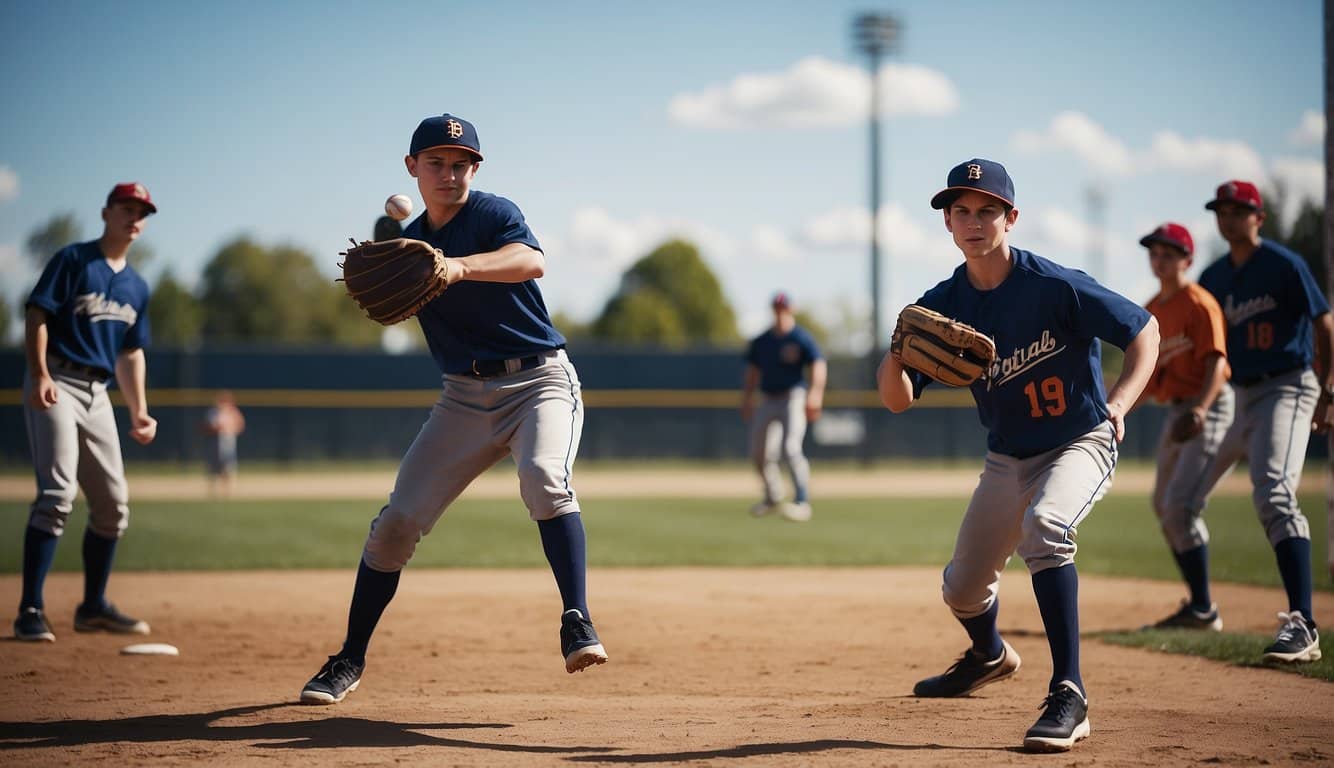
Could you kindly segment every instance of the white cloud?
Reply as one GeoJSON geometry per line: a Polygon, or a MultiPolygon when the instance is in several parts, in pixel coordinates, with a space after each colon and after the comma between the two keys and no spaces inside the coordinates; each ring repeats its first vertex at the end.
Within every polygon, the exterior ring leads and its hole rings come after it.
{"type": "Polygon", "coordinates": [[[1298,127],[1289,134],[1289,142],[1298,146],[1319,146],[1324,142],[1326,131],[1326,118],[1324,114],[1313,110],[1308,110],[1303,115],[1298,127]]]}
{"type": "Polygon", "coordinates": [[[1208,174],[1220,178],[1246,179],[1262,184],[1267,180],[1264,165],[1258,153],[1244,142],[1203,138],[1187,139],[1172,131],[1164,131],[1155,135],[1143,162],[1145,171],[1161,170],[1182,171],[1208,174]]]}
{"type": "MultiPolygon", "coordinates": [[[[800,60],[783,72],[738,75],[728,83],[709,86],[700,91],[678,94],[669,101],[668,114],[675,123],[692,127],[715,129],[735,129],[765,127],[788,127],[805,128],[849,125],[865,119],[869,109],[869,75],[858,67],[812,55],[800,60]]],[[[958,95],[952,83],[942,73],[919,66],[888,64],[880,69],[881,106],[884,114],[942,115],[952,113],[958,107],[958,95]]]]}
{"type": "Polygon", "coordinates": [[[1083,218],[1064,209],[1052,207],[1039,209],[1028,221],[1023,222],[1033,237],[1054,248],[1054,252],[1085,254],[1089,252],[1096,232],[1083,218]]]}
{"type": "Polygon", "coordinates": [[[1294,209],[1304,200],[1310,200],[1319,204],[1325,200],[1325,168],[1323,162],[1306,158],[1280,157],[1272,162],[1271,169],[1276,182],[1283,185],[1289,205],[1294,209]]]}
{"type": "Polygon", "coordinates": [[[20,181],[18,175],[10,168],[6,166],[0,166],[0,203],[8,202],[17,198],[19,194],[20,186],[20,181]]]}
{"type": "Polygon", "coordinates": [[[748,250],[761,260],[771,262],[792,262],[797,260],[800,254],[800,249],[789,234],[774,226],[763,225],[755,228],[751,233],[748,250]]]}
{"type": "Polygon", "coordinates": [[[1120,140],[1114,137],[1088,116],[1077,111],[1066,111],[1055,116],[1044,131],[1020,131],[1013,136],[1012,145],[1020,151],[1033,152],[1044,152],[1050,150],[1061,150],[1072,151],[1094,169],[1110,175],[1126,175],[1134,171],[1132,153],[1120,140]]]}

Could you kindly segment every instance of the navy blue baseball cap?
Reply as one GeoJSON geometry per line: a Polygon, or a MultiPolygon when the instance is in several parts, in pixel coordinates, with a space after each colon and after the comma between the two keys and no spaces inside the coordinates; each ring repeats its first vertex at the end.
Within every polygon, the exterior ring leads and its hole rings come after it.
{"type": "Polygon", "coordinates": [[[441,147],[456,147],[472,153],[479,162],[483,160],[475,127],[468,121],[447,113],[423,119],[412,135],[409,154],[414,156],[425,150],[441,147]]]}
{"type": "Polygon", "coordinates": [[[932,209],[942,209],[947,207],[962,193],[968,191],[977,191],[998,198],[1011,208],[1015,207],[1014,201],[1015,195],[1013,183],[1005,168],[998,162],[975,158],[954,167],[948,174],[946,188],[937,193],[931,200],[932,209]]]}

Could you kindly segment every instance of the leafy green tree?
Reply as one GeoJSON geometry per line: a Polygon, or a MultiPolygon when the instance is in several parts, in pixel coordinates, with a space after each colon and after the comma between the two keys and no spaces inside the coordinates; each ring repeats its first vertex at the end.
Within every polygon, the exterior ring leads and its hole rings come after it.
{"type": "Polygon", "coordinates": [[[155,344],[187,348],[194,347],[201,340],[203,316],[201,302],[167,270],[162,274],[153,290],[149,304],[148,312],[155,344]]]}
{"type": "Polygon", "coordinates": [[[551,319],[553,324],[566,338],[571,343],[581,342],[592,337],[592,327],[590,323],[582,323],[565,313],[559,311],[552,314],[551,319]]]}
{"type": "Polygon", "coordinates": [[[608,302],[591,328],[596,338],[627,343],[662,344],[677,347],[700,344],[715,345],[731,345],[740,340],[734,311],[722,291],[721,284],[693,244],[678,239],[666,242],[638,261],[623,274],[618,292],[608,302]]]}
{"type": "Polygon", "coordinates": [[[40,269],[59,250],[69,244],[82,240],[81,228],[73,212],[67,212],[54,215],[45,224],[30,232],[25,244],[28,256],[40,269]]]}
{"type": "Polygon", "coordinates": [[[11,307],[3,295],[0,295],[0,346],[9,346],[9,335],[12,327],[16,326],[17,313],[15,308],[11,307]]]}
{"type": "Polygon", "coordinates": [[[223,246],[206,267],[201,280],[202,334],[204,341],[236,341],[282,343],[333,343],[374,347],[380,340],[380,327],[361,315],[355,304],[347,298],[342,287],[321,273],[310,254],[291,246],[265,247],[243,236],[223,246]]]}
{"type": "Polygon", "coordinates": [[[1311,270],[1318,284],[1323,288],[1327,286],[1327,275],[1328,271],[1324,254],[1324,242],[1323,207],[1307,198],[1302,201],[1295,218],[1291,223],[1284,220],[1283,211],[1287,209],[1289,193],[1284,185],[1278,184],[1273,192],[1267,193],[1265,201],[1266,218],[1259,231],[1262,237],[1281,243],[1301,256],[1311,270]]]}

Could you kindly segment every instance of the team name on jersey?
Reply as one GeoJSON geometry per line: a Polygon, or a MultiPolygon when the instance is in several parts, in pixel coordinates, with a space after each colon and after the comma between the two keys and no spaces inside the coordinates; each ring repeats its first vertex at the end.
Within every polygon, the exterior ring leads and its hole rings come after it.
{"type": "Polygon", "coordinates": [[[118,320],[130,325],[134,325],[137,319],[137,311],[131,306],[106,298],[105,294],[95,293],[79,295],[75,300],[74,314],[88,316],[91,322],[99,322],[111,320],[118,320]]]}
{"type": "Polygon", "coordinates": [[[1067,347],[1063,346],[1057,347],[1057,342],[1048,330],[1044,330],[1040,338],[1025,347],[1016,347],[1008,357],[998,359],[992,366],[990,378],[995,385],[1002,385],[1012,378],[1061,353],[1067,347]]]}
{"type": "Polygon", "coordinates": [[[1157,367],[1162,368],[1172,359],[1193,349],[1194,345],[1192,340],[1184,334],[1162,338],[1160,342],[1157,367]]]}
{"type": "Polygon", "coordinates": [[[1247,300],[1238,304],[1234,303],[1233,297],[1228,295],[1222,307],[1227,320],[1230,325],[1238,325],[1255,316],[1277,308],[1279,303],[1272,297],[1266,294],[1262,296],[1247,300]]]}

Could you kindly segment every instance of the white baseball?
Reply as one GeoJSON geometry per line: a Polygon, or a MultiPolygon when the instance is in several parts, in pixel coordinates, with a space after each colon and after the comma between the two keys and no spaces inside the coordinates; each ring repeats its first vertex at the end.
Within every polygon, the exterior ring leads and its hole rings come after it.
{"type": "Polygon", "coordinates": [[[385,201],[385,211],[387,215],[396,220],[400,221],[404,220],[410,216],[413,210],[413,202],[409,197],[403,194],[393,194],[385,201]]]}

